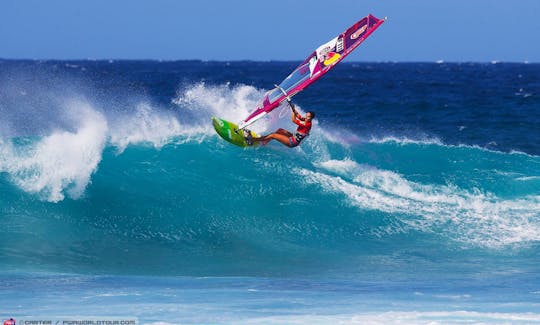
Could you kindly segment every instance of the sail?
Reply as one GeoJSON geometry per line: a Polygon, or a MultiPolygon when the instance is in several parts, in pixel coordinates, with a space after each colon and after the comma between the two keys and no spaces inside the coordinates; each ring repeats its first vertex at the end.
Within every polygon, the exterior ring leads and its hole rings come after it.
{"type": "Polygon", "coordinates": [[[279,106],[282,101],[286,99],[287,95],[291,97],[303,90],[322,76],[354,50],[358,46],[385,21],[383,19],[379,19],[370,14],[357,22],[335,38],[320,46],[288,76],[276,87],[265,94],[260,104],[249,116],[239,123],[239,128],[242,129],[253,123],[279,106]]]}

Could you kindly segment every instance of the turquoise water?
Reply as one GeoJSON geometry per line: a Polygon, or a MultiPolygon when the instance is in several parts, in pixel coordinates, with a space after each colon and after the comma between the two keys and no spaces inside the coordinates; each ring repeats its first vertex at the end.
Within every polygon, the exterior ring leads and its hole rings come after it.
{"type": "MultiPolygon", "coordinates": [[[[238,121],[254,106],[267,87],[287,73],[290,63],[120,62],[70,62],[0,61],[3,67],[0,109],[0,222],[6,239],[0,245],[0,316],[51,315],[135,315],[144,323],[242,322],[283,323],[373,322],[444,323],[467,321],[494,323],[539,323],[540,283],[540,165],[537,124],[540,119],[537,65],[350,64],[324,78],[295,99],[301,110],[315,110],[318,118],[311,135],[300,148],[290,149],[274,143],[261,148],[241,149],[221,140],[212,130],[210,115],[238,121]]],[[[293,128],[284,109],[278,108],[274,116],[254,125],[253,129],[263,134],[278,127],[293,128]]]]}

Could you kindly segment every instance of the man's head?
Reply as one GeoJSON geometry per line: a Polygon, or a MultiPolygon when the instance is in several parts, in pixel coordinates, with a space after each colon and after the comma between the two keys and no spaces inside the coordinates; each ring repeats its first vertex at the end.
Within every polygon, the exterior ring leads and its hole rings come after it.
{"type": "Polygon", "coordinates": [[[306,119],[310,121],[314,119],[315,117],[315,113],[312,111],[308,111],[306,114],[306,119]]]}

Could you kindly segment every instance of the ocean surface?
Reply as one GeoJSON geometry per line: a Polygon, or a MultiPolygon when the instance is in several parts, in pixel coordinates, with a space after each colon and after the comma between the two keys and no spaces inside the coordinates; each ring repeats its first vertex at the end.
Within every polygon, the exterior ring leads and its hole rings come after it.
{"type": "MultiPolygon", "coordinates": [[[[540,323],[540,64],[514,63],[342,63],[293,99],[301,111],[314,110],[317,116],[311,135],[298,148],[290,149],[273,142],[263,147],[243,149],[229,144],[216,135],[211,124],[211,115],[238,122],[250,112],[268,89],[285,77],[299,62],[107,61],[0,61],[0,317],[59,316],[132,316],[144,324],[237,323],[317,324],[340,323],[384,324],[391,323],[445,324],[458,323],[540,323]]],[[[280,128],[294,129],[285,105],[251,127],[260,134],[280,128]]]]}

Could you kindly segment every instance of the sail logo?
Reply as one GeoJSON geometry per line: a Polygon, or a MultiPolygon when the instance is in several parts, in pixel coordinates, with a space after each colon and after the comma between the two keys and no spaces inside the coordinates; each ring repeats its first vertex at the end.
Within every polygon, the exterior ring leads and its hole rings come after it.
{"type": "Polygon", "coordinates": [[[332,48],[331,46],[327,46],[325,47],[319,51],[319,56],[324,56],[333,49],[332,48]]]}
{"type": "Polygon", "coordinates": [[[326,46],[318,51],[318,57],[320,62],[324,62],[328,53],[332,50],[332,47],[328,46],[326,46]]]}
{"type": "Polygon", "coordinates": [[[343,51],[344,47],[344,41],[342,37],[341,37],[337,40],[336,47],[336,51],[339,52],[343,51]]]}
{"type": "Polygon", "coordinates": [[[365,32],[367,28],[367,25],[365,25],[363,26],[355,32],[352,34],[351,34],[350,38],[353,40],[359,38],[361,34],[365,32]]]}
{"type": "Polygon", "coordinates": [[[339,59],[342,56],[338,53],[334,52],[329,52],[326,56],[324,62],[323,62],[325,66],[328,66],[337,63],[339,59]]]}

